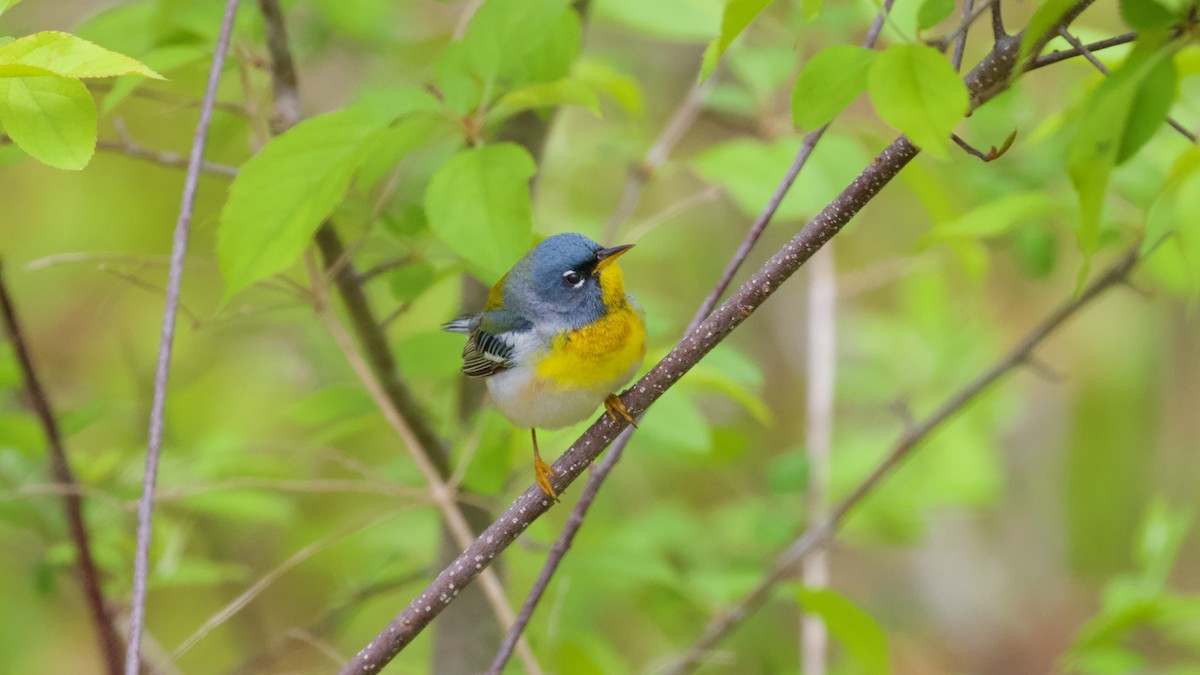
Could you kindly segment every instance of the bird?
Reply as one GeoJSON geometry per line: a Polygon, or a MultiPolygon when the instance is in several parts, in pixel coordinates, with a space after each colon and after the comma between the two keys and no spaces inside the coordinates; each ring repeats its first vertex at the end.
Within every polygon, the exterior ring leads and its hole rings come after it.
{"type": "Polygon", "coordinates": [[[646,348],[644,312],[625,291],[623,273],[616,260],[633,248],[633,244],[605,248],[581,234],[565,233],[546,238],[520,259],[490,289],[483,313],[461,317],[442,325],[444,330],[469,336],[462,352],[461,372],[471,378],[484,378],[490,395],[500,412],[518,427],[531,429],[536,484],[554,501],[559,497],[550,480],[556,472],[540,457],[536,430],[564,428],[588,417],[601,403],[614,423],[622,419],[634,424],[632,417],[615,392],[632,378],[642,363],[646,348]]]}

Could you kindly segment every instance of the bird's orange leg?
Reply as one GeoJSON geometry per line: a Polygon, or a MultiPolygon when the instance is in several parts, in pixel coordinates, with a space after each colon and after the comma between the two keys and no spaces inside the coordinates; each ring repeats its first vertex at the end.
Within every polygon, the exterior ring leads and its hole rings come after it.
{"type": "Polygon", "coordinates": [[[627,421],[630,425],[636,428],[637,426],[633,418],[619,397],[615,394],[609,394],[605,399],[604,404],[607,414],[612,420],[615,423],[619,422],[622,418],[627,421]]]}
{"type": "Polygon", "coordinates": [[[543,492],[553,500],[558,501],[558,495],[550,482],[549,477],[555,475],[554,470],[546,463],[542,459],[538,447],[536,436],[536,430],[531,428],[531,436],[533,444],[535,476],[536,482],[543,492]]]}

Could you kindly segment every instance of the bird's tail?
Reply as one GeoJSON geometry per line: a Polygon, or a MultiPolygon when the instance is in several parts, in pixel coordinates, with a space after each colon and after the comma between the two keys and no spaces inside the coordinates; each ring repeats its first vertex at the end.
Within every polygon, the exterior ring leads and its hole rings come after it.
{"type": "Polygon", "coordinates": [[[468,315],[453,320],[442,325],[442,330],[456,333],[469,334],[478,322],[479,317],[476,315],[468,315]]]}

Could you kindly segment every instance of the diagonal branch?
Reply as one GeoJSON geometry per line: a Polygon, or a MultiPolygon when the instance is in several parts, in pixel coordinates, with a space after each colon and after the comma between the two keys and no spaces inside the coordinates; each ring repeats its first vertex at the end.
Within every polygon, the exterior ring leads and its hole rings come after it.
{"type": "Polygon", "coordinates": [[[1092,53],[1113,47],[1133,42],[1138,35],[1134,32],[1127,33],[1084,45],[1082,49],[1073,48],[1068,50],[1058,51],[1042,55],[1031,61],[1025,70],[1028,71],[1038,69],[1065,60],[1080,56],[1088,52],[1092,53]]]}
{"type": "Polygon", "coordinates": [[[208,131],[212,119],[217,90],[227,51],[239,0],[227,0],[189,158],[179,215],[174,233],[169,276],[154,384],[142,494],[138,506],[138,522],[129,636],[125,665],[126,675],[138,675],[140,668],[140,648],[145,619],[145,605],[149,567],[149,550],[158,464],[162,445],[166,394],[188,237],[208,131]]]}
{"type": "Polygon", "coordinates": [[[1011,350],[975,379],[949,397],[931,414],[919,423],[911,424],[882,461],[827,517],[811,526],[787,549],[780,555],[772,569],[752,591],[710,623],[702,635],[666,673],[676,675],[693,671],[717,643],[735,629],[766,602],[775,586],[793,574],[797,565],[814,553],[824,548],[833,537],[848,514],[938,428],[986,391],[1003,376],[1031,360],[1034,349],[1067,320],[1110,288],[1124,282],[1139,258],[1136,244],[1079,294],[1061,305],[1044,319],[1011,350]]]}
{"type": "MultiPolygon", "coordinates": [[[[920,151],[901,135],[873,159],[854,181],[753,275],[735,294],[691,331],[671,352],[623,395],[623,403],[634,416],[641,414],[696,363],[758,309],[766,299],[873,198],[920,151]]],[[[452,601],[454,592],[468,584],[532,523],[552,506],[537,486],[531,486],[410,604],[395,617],[341,672],[345,674],[378,672],[452,601]]],[[[1020,53],[1020,36],[1007,36],[996,42],[992,51],[964,79],[973,97],[972,108],[980,106],[1005,89],[1020,53]]],[[[556,488],[562,490],[580,476],[626,424],[601,417],[555,462],[556,488]]],[[[1088,6],[1092,0],[1079,0],[1059,21],[1067,24],[1088,6]]],[[[1034,42],[1034,55],[1043,47],[1050,35],[1043,35],[1034,42]]]]}
{"type": "Polygon", "coordinates": [[[84,520],[80,488],[69,463],[57,421],[47,395],[40,381],[21,327],[14,304],[3,278],[3,264],[0,260],[0,312],[24,379],[30,403],[46,435],[55,485],[61,492],[70,536],[75,548],[81,584],[98,638],[106,672],[110,675],[120,675],[122,666],[121,654],[122,644],[104,599],[99,572],[92,556],[87,528],[84,520]]]}

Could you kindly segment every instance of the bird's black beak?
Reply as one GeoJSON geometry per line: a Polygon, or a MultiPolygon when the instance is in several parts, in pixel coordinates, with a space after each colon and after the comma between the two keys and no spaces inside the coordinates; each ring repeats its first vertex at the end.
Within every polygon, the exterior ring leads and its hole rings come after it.
{"type": "Polygon", "coordinates": [[[629,250],[635,245],[630,244],[628,245],[622,245],[609,248],[602,248],[596,252],[597,264],[593,271],[593,274],[599,274],[603,269],[629,250]]]}

